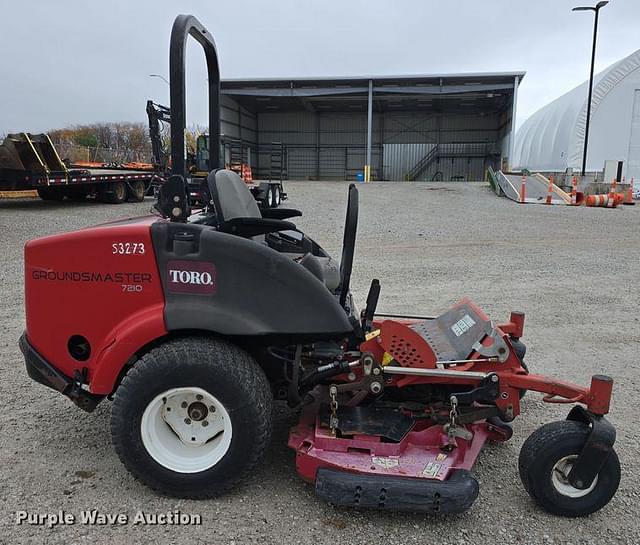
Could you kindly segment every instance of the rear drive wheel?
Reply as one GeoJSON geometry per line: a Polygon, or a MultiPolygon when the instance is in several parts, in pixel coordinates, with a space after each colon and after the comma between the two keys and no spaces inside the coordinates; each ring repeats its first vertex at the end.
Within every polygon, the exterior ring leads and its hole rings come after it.
{"type": "Polygon", "coordinates": [[[127,373],[115,395],[111,420],[112,439],[118,456],[130,472],[143,483],[165,494],[178,497],[203,498],[216,496],[229,489],[252,470],[264,453],[271,434],[272,394],[264,372],[246,352],[226,342],[202,337],[191,337],[167,342],[143,356],[127,373]]]}
{"type": "Polygon", "coordinates": [[[102,193],[102,201],[107,203],[114,204],[120,204],[126,201],[127,197],[127,187],[124,181],[115,181],[117,182],[112,182],[107,185],[102,193]]]}
{"type": "Polygon", "coordinates": [[[620,481],[620,464],[616,453],[612,449],[604,465],[592,483],[584,489],[573,487],[567,478],[590,433],[589,426],[581,422],[567,420],[547,424],[535,431],[524,443],[519,456],[519,471],[523,485],[532,498],[543,508],[550,513],[571,517],[584,516],[599,510],[609,502],[616,492],[620,481]]]}
{"type": "Polygon", "coordinates": [[[145,193],[145,185],[143,181],[139,180],[135,180],[129,184],[128,191],[128,196],[131,201],[136,202],[140,202],[144,201],[145,193]]]}
{"type": "Polygon", "coordinates": [[[65,195],[59,188],[47,187],[41,187],[37,189],[38,196],[43,200],[48,201],[62,201],[65,195]]]}
{"type": "Polygon", "coordinates": [[[281,204],[281,194],[279,186],[275,185],[273,187],[272,185],[273,195],[273,207],[276,208],[281,204]]]}

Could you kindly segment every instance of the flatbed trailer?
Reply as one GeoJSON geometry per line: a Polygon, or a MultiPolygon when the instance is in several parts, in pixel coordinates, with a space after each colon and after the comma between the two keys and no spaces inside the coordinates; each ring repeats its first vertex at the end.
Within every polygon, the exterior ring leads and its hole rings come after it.
{"type": "Polygon", "coordinates": [[[83,165],[65,164],[60,158],[48,135],[40,134],[19,133],[8,135],[0,147],[0,191],[16,191],[35,190],[42,199],[60,201],[66,198],[77,201],[91,195],[104,202],[117,204],[130,200],[141,202],[158,175],[152,166],[139,163],[131,165],[93,164],[89,167],[83,165]]]}

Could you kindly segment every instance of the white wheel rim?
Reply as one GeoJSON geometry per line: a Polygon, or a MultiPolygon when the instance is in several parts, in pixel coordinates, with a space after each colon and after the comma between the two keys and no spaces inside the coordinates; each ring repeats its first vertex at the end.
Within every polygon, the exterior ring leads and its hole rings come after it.
{"type": "Polygon", "coordinates": [[[207,470],[217,464],[228,451],[232,437],[232,427],[229,414],[217,398],[205,390],[195,387],[182,387],[168,390],[157,396],[147,405],[141,420],[141,435],[143,444],[151,457],[163,467],[179,473],[195,473],[207,470]]]}
{"type": "Polygon", "coordinates": [[[576,455],[570,455],[559,460],[554,466],[552,470],[552,483],[557,492],[567,497],[574,498],[580,498],[585,496],[592,492],[596,486],[598,481],[598,477],[597,475],[589,487],[585,489],[578,489],[571,485],[567,478],[575,461],[579,457],[576,455]]]}
{"type": "Polygon", "coordinates": [[[273,191],[269,190],[268,193],[268,204],[270,207],[273,206],[274,200],[274,195],[273,191]]]}
{"type": "Polygon", "coordinates": [[[278,187],[274,187],[274,198],[275,204],[276,206],[280,204],[280,191],[278,187]]]}

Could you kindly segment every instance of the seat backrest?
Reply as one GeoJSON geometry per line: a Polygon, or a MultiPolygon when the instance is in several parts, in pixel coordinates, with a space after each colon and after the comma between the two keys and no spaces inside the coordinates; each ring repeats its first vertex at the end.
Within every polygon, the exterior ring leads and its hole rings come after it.
{"type": "Polygon", "coordinates": [[[234,218],[246,217],[257,218],[261,218],[262,216],[255,199],[244,182],[237,173],[230,170],[222,169],[210,173],[207,179],[209,190],[215,206],[219,225],[234,218]]]}

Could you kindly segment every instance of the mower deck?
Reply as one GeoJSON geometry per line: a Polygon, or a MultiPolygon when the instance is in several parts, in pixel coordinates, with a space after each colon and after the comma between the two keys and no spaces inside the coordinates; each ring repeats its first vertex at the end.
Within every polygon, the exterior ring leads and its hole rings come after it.
{"type": "Polygon", "coordinates": [[[427,512],[462,512],[472,505],[478,494],[478,483],[469,473],[487,440],[504,441],[509,435],[504,430],[486,422],[475,423],[465,427],[470,439],[457,438],[452,441],[442,426],[423,420],[416,420],[406,417],[408,421],[400,425],[398,415],[377,418],[373,409],[345,416],[351,411],[338,412],[341,429],[339,435],[334,435],[326,422],[327,407],[311,404],[305,409],[298,425],[291,429],[288,445],[295,450],[297,471],[305,481],[315,482],[316,492],[326,500],[337,505],[384,508],[396,510],[427,512]],[[390,430],[404,431],[400,437],[389,438],[390,430]],[[375,434],[376,428],[386,423],[385,430],[375,434]],[[364,433],[347,433],[358,426],[364,433]],[[401,429],[408,424],[409,429],[401,429]]]}

